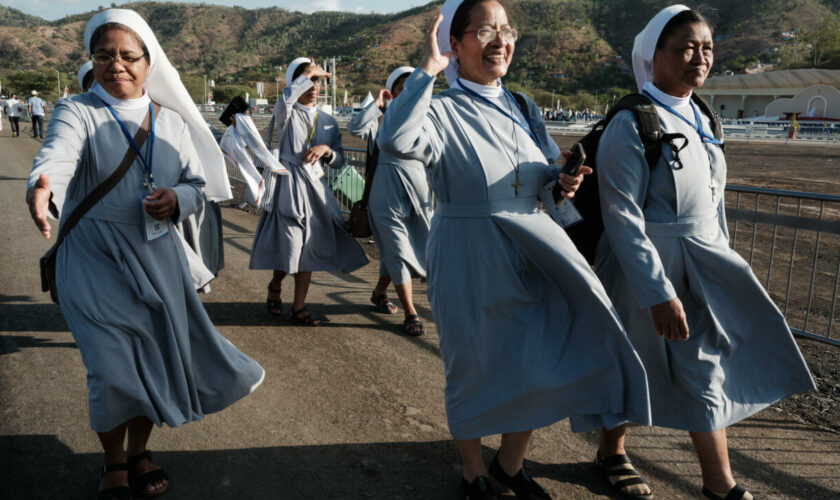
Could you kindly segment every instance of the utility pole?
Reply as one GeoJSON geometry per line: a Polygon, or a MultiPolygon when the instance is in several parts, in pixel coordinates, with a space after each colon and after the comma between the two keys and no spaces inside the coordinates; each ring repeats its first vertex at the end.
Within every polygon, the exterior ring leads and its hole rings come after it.
{"type": "Polygon", "coordinates": [[[335,57],[334,56],[331,60],[332,84],[332,113],[334,116],[337,112],[337,89],[335,57]]]}
{"type": "Polygon", "coordinates": [[[202,101],[203,105],[207,103],[207,81],[206,74],[203,75],[204,81],[204,91],[202,101]]]}
{"type": "Polygon", "coordinates": [[[61,97],[61,90],[60,77],[60,73],[58,69],[56,70],[57,76],[57,88],[58,90],[57,99],[61,97]]]}

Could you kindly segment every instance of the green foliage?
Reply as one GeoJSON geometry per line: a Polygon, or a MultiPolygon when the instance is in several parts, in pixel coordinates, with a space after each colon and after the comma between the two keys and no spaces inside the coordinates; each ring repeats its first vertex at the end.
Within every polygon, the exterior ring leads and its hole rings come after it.
{"type": "Polygon", "coordinates": [[[217,86],[213,89],[213,98],[217,103],[226,104],[230,102],[235,96],[240,96],[244,99],[246,97],[246,93],[250,95],[250,97],[256,97],[256,92],[255,88],[243,85],[223,85],[217,86]]]}
{"type": "Polygon", "coordinates": [[[532,100],[535,100],[535,96],[533,92],[519,83],[511,81],[512,82],[505,82],[505,87],[511,92],[521,92],[523,93],[532,100]]]}
{"type": "Polygon", "coordinates": [[[55,72],[27,70],[12,73],[7,77],[3,85],[3,93],[10,96],[12,92],[17,93],[18,97],[22,99],[27,98],[32,90],[37,90],[45,100],[54,100],[57,96],[57,76],[55,72]]]}
{"type": "Polygon", "coordinates": [[[840,58],[840,23],[834,19],[827,19],[821,26],[810,32],[806,31],[803,36],[804,41],[810,45],[810,50],[811,62],[814,67],[820,67],[835,58],[840,58]]]}
{"type": "Polygon", "coordinates": [[[725,68],[730,71],[737,72],[742,72],[749,68],[753,67],[759,62],[759,58],[756,56],[747,56],[739,55],[732,59],[726,63],[725,68]]]}
{"type": "Polygon", "coordinates": [[[188,74],[181,73],[180,76],[183,83],[194,102],[198,103],[203,102],[204,84],[204,79],[202,75],[188,74]]]}

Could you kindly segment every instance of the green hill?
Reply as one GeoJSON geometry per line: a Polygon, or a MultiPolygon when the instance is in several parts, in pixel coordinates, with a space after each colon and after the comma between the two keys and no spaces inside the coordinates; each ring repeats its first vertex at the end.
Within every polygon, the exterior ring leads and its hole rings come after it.
{"type": "MultiPolygon", "coordinates": [[[[319,60],[336,56],[339,85],[359,94],[381,84],[393,66],[417,63],[422,53],[423,30],[442,2],[433,3],[395,14],[357,14],[345,12],[306,14],[273,8],[251,10],[202,4],[136,3],[124,5],[139,12],[153,26],[167,55],[185,77],[192,91],[201,93],[202,74],[221,84],[251,85],[262,80],[271,95],[276,78],[282,78],[282,67],[295,57],[308,54],[319,60]]],[[[511,21],[523,34],[507,80],[540,95],[609,92],[633,86],[629,60],[634,36],[654,13],[671,1],[645,0],[523,0],[507,2],[511,21]]],[[[788,66],[806,63],[811,55],[804,37],[830,22],[840,21],[840,0],[707,0],[701,7],[715,24],[717,39],[715,71],[729,69],[740,70],[759,61],[771,64],[780,61],[788,66]],[[786,40],[781,34],[795,28],[798,38],[786,40]]],[[[51,22],[0,6],[0,53],[8,82],[9,71],[30,70],[53,73],[58,69],[70,77],[87,58],[81,46],[84,24],[93,13],[75,15],[51,22]]],[[[840,65],[840,57],[826,56],[821,64],[840,65]]]]}

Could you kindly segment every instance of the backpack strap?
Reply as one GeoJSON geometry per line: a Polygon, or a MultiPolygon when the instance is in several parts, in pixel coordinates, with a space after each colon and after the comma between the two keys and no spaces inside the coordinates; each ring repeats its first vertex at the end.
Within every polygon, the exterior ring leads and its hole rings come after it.
{"type": "MultiPolygon", "coordinates": [[[[621,99],[608,114],[604,121],[604,127],[619,111],[627,110],[632,112],[636,121],[639,130],[639,134],[645,149],[645,157],[650,169],[654,168],[661,155],[662,134],[657,111],[652,101],[647,97],[641,94],[629,94],[621,99]]],[[[600,123],[594,127],[599,127],[600,123]]]]}

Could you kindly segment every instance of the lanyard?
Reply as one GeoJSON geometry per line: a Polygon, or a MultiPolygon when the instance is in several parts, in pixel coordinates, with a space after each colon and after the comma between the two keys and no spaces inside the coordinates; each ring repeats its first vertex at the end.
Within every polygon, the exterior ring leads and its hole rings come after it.
{"type": "MultiPolygon", "coordinates": [[[[307,148],[311,147],[311,142],[314,136],[315,131],[317,126],[318,114],[316,110],[311,130],[307,139],[306,144],[305,142],[307,148]]],[[[298,110],[305,119],[306,115],[302,110],[298,108],[298,110]]],[[[308,120],[304,120],[305,122],[308,120]]]]}
{"type": "Polygon", "coordinates": [[[150,132],[148,142],[148,155],[145,157],[122,121],[110,105],[106,104],[108,109],[121,127],[122,131],[129,142],[136,152],[138,157],[143,165],[145,171],[146,185],[150,192],[155,189],[154,180],[152,173],[152,160],[155,137],[155,119],[153,106],[150,101],[149,108],[151,121],[150,132]]]}
{"type": "Polygon", "coordinates": [[[506,88],[502,87],[503,91],[509,98],[515,102],[525,118],[528,124],[527,129],[522,122],[508,112],[501,108],[492,101],[470,89],[461,83],[460,78],[456,80],[461,89],[462,89],[472,96],[490,105],[508,117],[525,131],[541,151],[541,144],[534,130],[533,125],[528,117],[528,113],[522,109],[518,102],[510,93],[506,88]]]}
{"type": "Polygon", "coordinates": [[[707,134],[703,131],[700,116],[696,106],[693,101],[689,100],[695,119],[695,123],[692,123],[682,115],[672,108],[656,98],[646,90],[642,91],[646,96],[696,130],[703,143],[708,143],[719,146],[722,146],[723,142],[714,137],[707,134]]]}

